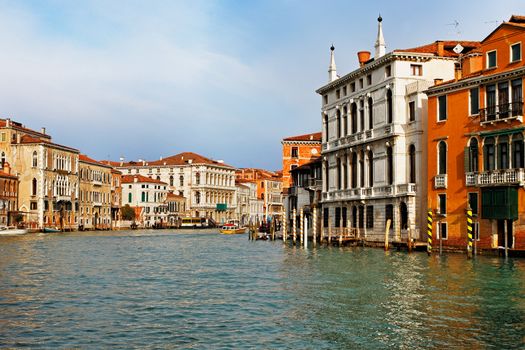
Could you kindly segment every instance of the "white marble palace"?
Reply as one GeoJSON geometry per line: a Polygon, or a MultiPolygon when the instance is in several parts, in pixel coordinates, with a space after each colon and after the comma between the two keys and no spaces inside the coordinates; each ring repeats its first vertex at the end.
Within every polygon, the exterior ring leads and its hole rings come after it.
{"type": "MultiPolygon", "coordinates": [[[[410,229],[411,237],[417,239],[421,237],[420,229],[425,224],[427,203],[426,194],[426,131],[427,99],[424,91],[438,81],[454,79],[456,54],[448,42],[439,41],[412,49],[397,50],[387,53],[382,28],[382,18],[379,16],[374,58],[368,51],[358,52],[359,68],[341,77],[337,75],[333,47],[331,53],[327,84],[315,91],[321,96],[322,104],[323,210],[323,227],[330,225],[335,229],[343,227],[354,227],[367,241],[379,241],[384,240],[387,219],[391,219],[390,240],[407,239],[407,229],[410,229]]],[[[461,42],[465,47],[471,42],[461,42]]]]}

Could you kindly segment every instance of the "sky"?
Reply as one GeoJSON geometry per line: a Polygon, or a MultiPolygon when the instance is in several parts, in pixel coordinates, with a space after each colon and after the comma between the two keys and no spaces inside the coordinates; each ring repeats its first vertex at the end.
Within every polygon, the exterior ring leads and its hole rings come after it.
{"type": "Polygon", "coordinates": [[[314,91],[326,83],[330,47],[333,43],[338,74],[343,75],[357,68],[357,51],[372,51],[377,33],[377,16],[381,13],[387,50],[413,47],[440,40],[481,40],[499,24],[514,14],[525,15],[525,0],[476,1],[406,1],[218,0],[214,1],[130,0],[47,0],[0,0],[0,118],[8,117],[36,130],[44,126],[55,142],[73,147],[95,159],[155,160],[182,152],[191,151],[239,167],[255,167],[276,170],[282,167],[281,140],[285,137],[321,131],[321,99],[314,91]]]}

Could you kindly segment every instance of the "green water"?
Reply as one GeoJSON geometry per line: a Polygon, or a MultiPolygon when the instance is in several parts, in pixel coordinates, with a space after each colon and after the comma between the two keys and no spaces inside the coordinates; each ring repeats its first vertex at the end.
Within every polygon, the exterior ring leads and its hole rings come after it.
{"type": "Polygon", "coordinates": [[[223,236],[213,233],[186,233],[162,231],[36,235],[0,239],[0,347],[59,348],[83,348],[298,349],[330,349],[499,348],[525,348],[525,260],[481,257],[468,261],[464,255],[428,256],[422,253],[386,252],[378,249],[348,248],[322,248],[305,250],[277,242],[249,241],[246,235],[223,236]]]}

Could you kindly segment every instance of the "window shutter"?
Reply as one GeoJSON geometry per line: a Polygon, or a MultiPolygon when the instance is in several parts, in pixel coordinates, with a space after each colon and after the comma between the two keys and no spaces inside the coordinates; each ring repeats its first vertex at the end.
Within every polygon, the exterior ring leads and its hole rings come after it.
{"type": "Polygon", "coordinates": [[[469,147],[465,147],[464,150],[464,167],[465,173],[471,172],[470,166],[471,164],[470,153],[470,149],[469,147]]]}

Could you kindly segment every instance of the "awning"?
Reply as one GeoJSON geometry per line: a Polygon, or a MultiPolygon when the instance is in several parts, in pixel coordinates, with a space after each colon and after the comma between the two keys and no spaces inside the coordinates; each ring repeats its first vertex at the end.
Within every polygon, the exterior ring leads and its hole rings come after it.
{"type": "Polygon", "coordinates": [[[496,136],[509,135],[523,132],[524,129],[525,131],[525,127],[516,127],[518,128],[506,129],[494,130],[490,131],[480,132],[480,136],[485,137],[496,136]]]}

